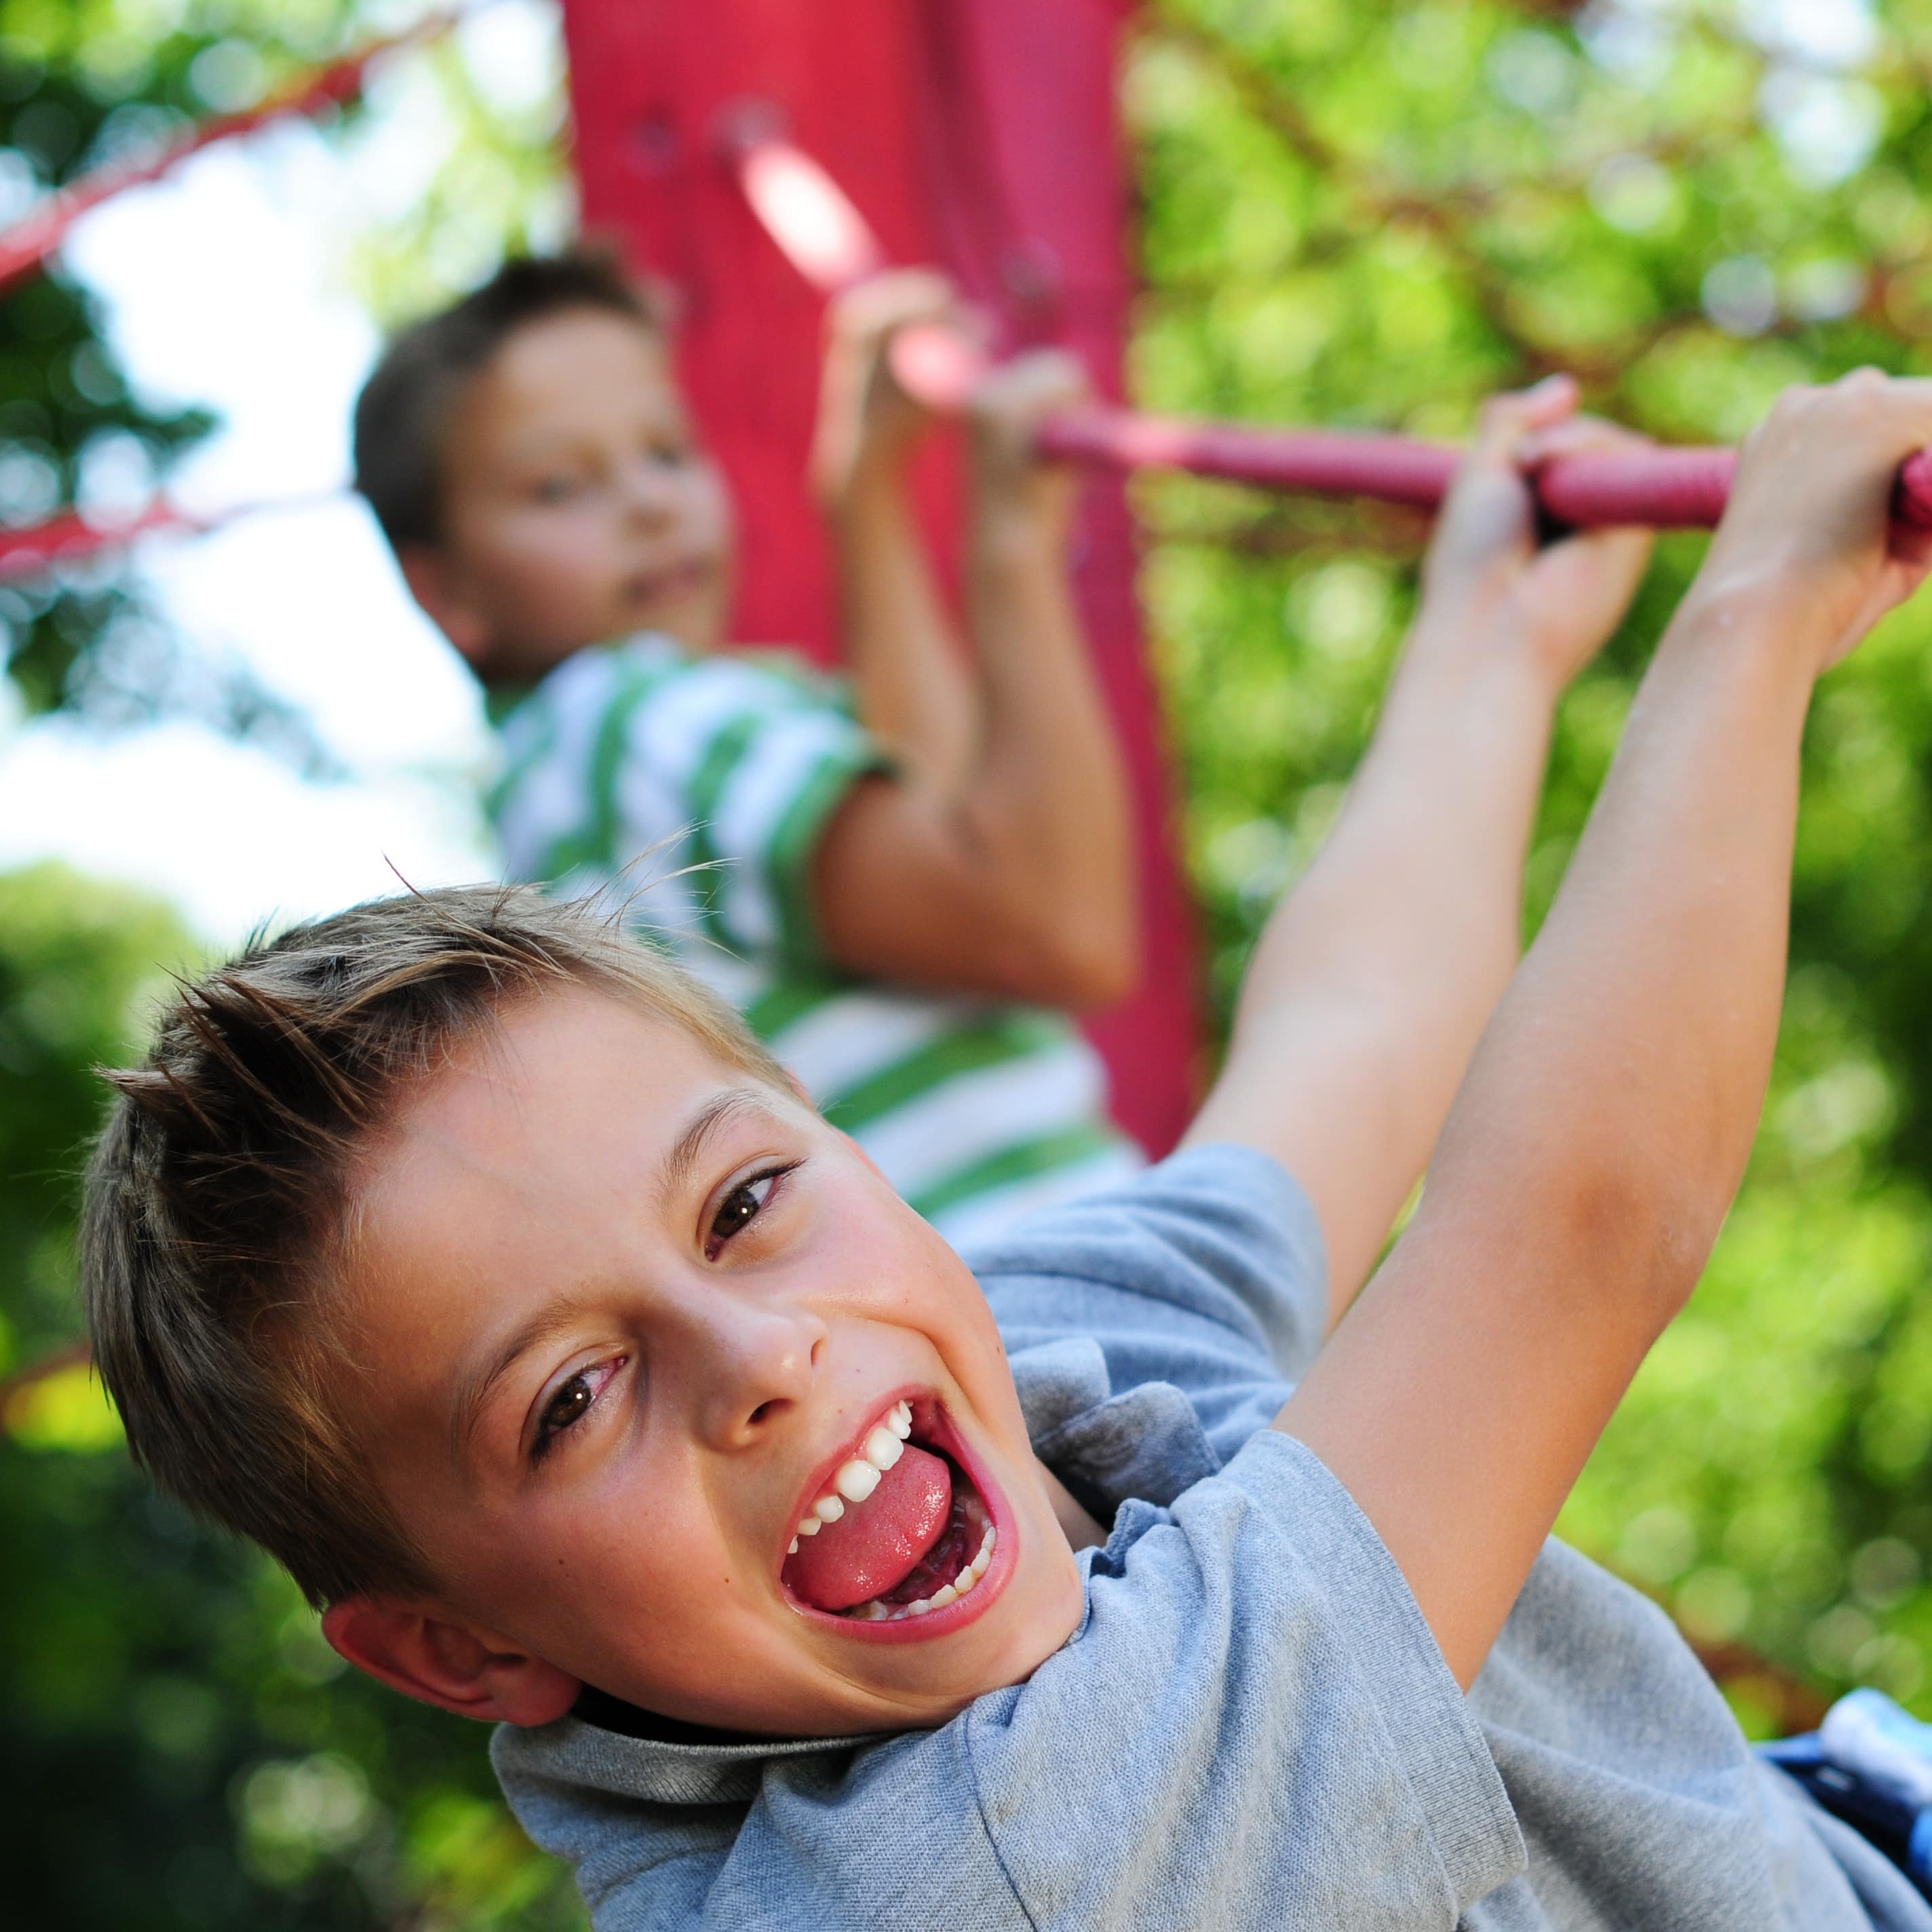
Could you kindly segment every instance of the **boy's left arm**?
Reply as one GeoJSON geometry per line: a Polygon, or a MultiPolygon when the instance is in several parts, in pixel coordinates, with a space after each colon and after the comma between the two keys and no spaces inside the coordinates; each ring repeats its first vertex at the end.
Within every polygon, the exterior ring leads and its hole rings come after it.
{"type": "Polygon", "coordinates": [[[1339,1317],[1364,1282],[1403,1202],[1425,1167],[1456,1088],[1520,953],[1521,880],[1557,702],[1620,619],[1647,563],[1648,537],[1628,531],[1574,537],[1539,550],[1525,468],[1554,454],[1619,439],[1619,433],[1568,417],[1574,390],[1560,379],[1491,403],[1432,539],[1418,619],[1377,729],[1334,832],[1260,939],[1245,979],[1226,1066],[1186,1138],[1246,1142],[1274,1156],[1298,1179],[1315,1203],[1329,1250],[1331,1318],[1339,1317]]]}
{"type": "Polygon", "coordinates": [[[926,416],[896,385],[884,354],[894,328],[933,317],[919,304],[945,286],[931,275],[897,274],[853,292],[835,314],[814,474],[840,544],[848,654],[862,722],[903,756],[899,768],[852,787],[812,854],[809,897],[820,940],[836,964],[872,979],[1073,1008],[1111,1004],[1138,976],[1138,926],[1132,818],[1124,760],[1082,631],[1069,576],[1069,544],[1078,479],[1034,455],[1034,433],[1043,416],[1082,398],[1085,379],[1070,356],[1036,350],[985,371],[964,402],[969,502],[963,591],[972,654],[956,649],[909,509],[903,470],[926,416]]]}
{"type": "Polygon", "coordinates": [[[909,466],[931,418],[892,379],[884,358],[893,334],[904,327],[956,320],[957,304],[950,282],[933,271],[908,268],[878,275],[836,298],[829,309],[812,480],[832,536],[838,581],[844,664],[860,719],[872,734],[942,790],[956,784],[969,764],[980,727],[979,693],[960,639],[937,586],[910,500],[909,466]]]}

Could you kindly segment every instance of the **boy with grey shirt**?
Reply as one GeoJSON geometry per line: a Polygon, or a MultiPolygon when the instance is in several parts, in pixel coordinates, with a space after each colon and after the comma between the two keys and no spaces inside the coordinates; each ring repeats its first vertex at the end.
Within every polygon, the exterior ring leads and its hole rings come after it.
{"type": "Polygon", "coordinates": [[[1537,546],[1522,468],[1580,438],[1560,386],[1493,405],[1433,544],[1411,650],[1338,829],[1257,947],[1223,1072],[1180,1155],[1118,1194],[1043,1217],[981,1258],[986,1286],[794,1093],[764,1053],[669,963],[528,897],[471,892],[376,904],[286,935],[189,990],[110,1120],[92,1168],[85,1264],[97,1349],[137,1451],[164,1480],[287,1562],[344,1657],[407,1694],[506,1726],[496,1748],[506,1789],[538,1838],[573,1859],[599,1925],[1063,1926],[1882,1928],[1932,1932],[1932,1912],[1903,1876],[1748,1751],[1721,1700],[1661,1617],[1546,1535],[1631,1373],[1694,1286],[1744,1165],[1776,1034],[1799,737],[1814,680],[1922,579],[1925,559],[1888,550],[1892,477],[1932,436],[1932,386],[1862,374],[1785,398],[1745,450],[1726,522],[1655,657],[1597,812],[1538,943],[1512,976],[1520,868],[1556,695],[1623,609],[1643,548],[1624,536],[1537,546]],[[1425,1160],[1430,1187],[1390,1256],[1357,1294],[1425,1160]]]}

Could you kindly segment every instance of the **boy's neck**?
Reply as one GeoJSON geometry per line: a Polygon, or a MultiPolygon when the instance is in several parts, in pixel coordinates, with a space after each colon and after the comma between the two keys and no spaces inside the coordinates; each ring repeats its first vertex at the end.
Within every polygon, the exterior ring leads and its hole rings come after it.
{"type": "Polygon", "coordinates": [[[1045,1462],[1036,1458],[1036,1467],[1056,1519],[1073,1551],[1106,1544],[1109,1533],[1106,1527],[1090,1514],[1045,1462]]]}

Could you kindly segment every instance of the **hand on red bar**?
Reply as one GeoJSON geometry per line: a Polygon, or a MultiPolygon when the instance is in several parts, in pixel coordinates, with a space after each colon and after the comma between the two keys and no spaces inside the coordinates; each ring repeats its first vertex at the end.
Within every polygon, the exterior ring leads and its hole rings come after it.
{"type": "Polygon", "coordinates": [[[896,376],[897,344],[910,334],[958,335],[962,317],[956,290],[950,278],[933,269],[890,270],[858,283],[834,296],[827,306],[818,414],[809,468],[813,488],[822,506],[832,508],[844,500],[862,470],[896,469],[903,464],[934,418],[931,400],[896,376]]]}
{"type": "MultiPolygon", "coordinates": [[[[1148,417],[1119,410],[1080,410],[1042,423],[1038,442],[1042,454],[1115,466],[1179,468],[1276,489],[1367,496],[1432,508],[1440,502],[1460,459],[1456,448],[1393,436],[1268,430],[1231,424],[1148,417]]],[[[832,292],[878,272],[886,257],[862,216],[819,164],[786,140],[768,116],[732,122],[722,146],[752,208],[781,249],[810,282],[832,292]]],[[[1733,450],[1659,448],[1642,454],[1580,455],[1551,462],[1538,473],[1538,502],[1552,520],[1575,527],[1640,524],[1657,528],[1714,526],[1721,514],[1737,460],[1733,450]]],[[[890,350],[893,371],[905,391],[940,413],[958,413],[984,365],[984,350],[968,335],[952,329],[924,326],[902,331],[890,350]]],[[[1922,452],[1903,466],[1894,502],[1894,548],[1911,547],[1905,530],[1932,531],[1932,456],[1922,452]]]]}

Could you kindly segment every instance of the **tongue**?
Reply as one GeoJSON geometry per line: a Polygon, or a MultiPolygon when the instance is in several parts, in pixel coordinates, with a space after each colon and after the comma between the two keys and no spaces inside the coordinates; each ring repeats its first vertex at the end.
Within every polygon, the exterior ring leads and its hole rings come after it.
{"type": "Polygon", "coordinates": [[[949,1521],[952,1498],[951,1471],[940,1457],[908,1444],[869,1498],[860,1504],[848,1504],[844,1516],[800,1544],[784,1565],[784,1580],[800,1600],[823,1611],[840,1612],[891,1590],[914,1568],[940,1538],[949,1521]]]}

